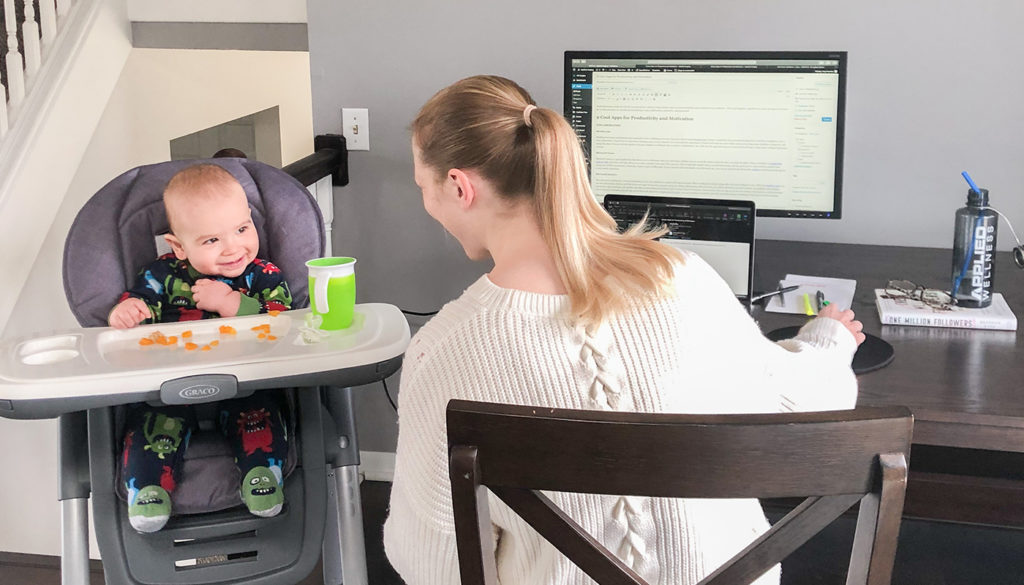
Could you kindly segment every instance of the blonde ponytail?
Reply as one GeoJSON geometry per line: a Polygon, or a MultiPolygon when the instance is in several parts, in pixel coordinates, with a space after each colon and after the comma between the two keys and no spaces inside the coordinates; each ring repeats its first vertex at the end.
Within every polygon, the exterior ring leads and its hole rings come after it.
{"type": "Polygon", "coordinates": [[[577,137],[565,119],[555,111],[535,106],[527,91],[508,79],[490,76],[467,77],[438,93],[423,107],[411,127],[423,162],[440,173],[452,168],[475,169],[494,185],[497,191],[509,199],[529,198],[567,292],[574,321],[585,326],[596,326],[612,314],[625,310],[640,297],[668,295],[674,264],[684,261],[679,251],[653,240],[665,231],[649,231],[639,224],[622,234],[617,232],[615,221],[599,205],[590,188],[583,154],[577,137]]]}

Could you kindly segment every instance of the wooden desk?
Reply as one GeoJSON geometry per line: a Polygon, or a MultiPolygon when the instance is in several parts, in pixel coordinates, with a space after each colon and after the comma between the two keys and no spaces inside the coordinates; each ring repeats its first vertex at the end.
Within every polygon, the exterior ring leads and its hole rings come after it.
{"type": "MultiPolygon", "coordinates": [[[[906,405],[916,416],[906,514],[945,520],[1024,526],[1024,352],[1024,326],[1013,332],[881,325],[875,307],[873,289],[882,288],[889,279],[905,279],[934,288],[948,288],[951,278],[951,250],[940,249],[777,241],[763,240],[756,244],[754,287],[759,290],[771,290],[787,273],[856,279],[857,285],[853,308],[867,331],[893,344],[895,360],[885,368],[859,376],[859,405],[906,405]]],[[[1008,252],[997,253],[994,289],[1002,294],[1019,318],[1024,318],[1024,271],[1015,267],[1008,252]]],[[[807,317],[763,312],[759,307],[753,311],[763,330],[802,323],[807,317]]]]}

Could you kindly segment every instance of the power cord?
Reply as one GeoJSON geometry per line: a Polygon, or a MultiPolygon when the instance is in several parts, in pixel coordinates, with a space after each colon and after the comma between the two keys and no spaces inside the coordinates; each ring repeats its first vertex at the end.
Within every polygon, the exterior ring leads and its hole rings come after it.
{"type": "MultiPolygon", "coordinates": [[[[389,403],[395,412],[397,413],[397,406],[389,391],[386,379],[381,378],[381,381],[385,395],[389,403]]],[[[437,310],[426,312],[419,312],[402,309],[400,309],[403,314],[414,316],[426,317],[435,315],[439,312],[437,310]]]]}
{"type": "Polygon", "coordinates": [[[437,314],[438,310],[427,312],[418,312],[406,310],[404,309],[400,309],[403,314],[415,316],[432,316],[437,314]]]}
{"type": "Polygon", "coordinates": [[[397,406],[391,396],[385,379],[382,378],[381,380],[383,387],[384,392],[387,399],[390,404],[395,412],[397,413],[397,406]]]}

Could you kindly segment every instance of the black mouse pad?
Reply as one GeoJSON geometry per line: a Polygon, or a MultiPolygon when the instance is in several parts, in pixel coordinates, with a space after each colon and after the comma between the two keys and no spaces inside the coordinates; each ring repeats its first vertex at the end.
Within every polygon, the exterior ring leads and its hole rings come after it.
{"type": "MultiPolygon", "coordinates": [[[[894,349],[891,344],[874,335],[865,333],[866,339],[858,348],[853,358],[852,369],[855,374],[862,374],[882,368],[889,364],[894,359],[894,349]]],[[[799,326],[778,328],[769,332],[765,336],[773,341],[777,341],[794,337],[799,330],[799,326]]]]}

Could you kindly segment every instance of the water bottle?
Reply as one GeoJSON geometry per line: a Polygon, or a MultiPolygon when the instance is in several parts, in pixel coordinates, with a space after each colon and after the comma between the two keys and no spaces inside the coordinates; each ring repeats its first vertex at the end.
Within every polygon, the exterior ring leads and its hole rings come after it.
{"type": "Polygon", "coordinates": [[[957,210],[955,216],[955,228],[952,263],[952,288],[951,293],[958,307],[983,308],[991,304],[994,280],[994,255],[996,247],[997,224],[998,216],[996,212],[988,207],[989,193],[987,189],[972,188],[968,193],[966,206],[957,210]]]}

